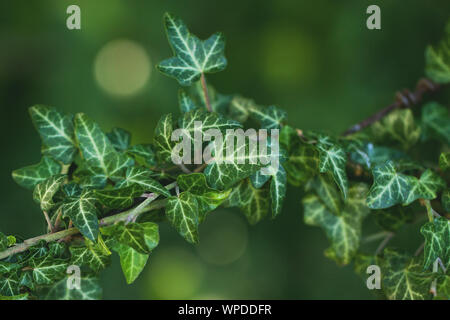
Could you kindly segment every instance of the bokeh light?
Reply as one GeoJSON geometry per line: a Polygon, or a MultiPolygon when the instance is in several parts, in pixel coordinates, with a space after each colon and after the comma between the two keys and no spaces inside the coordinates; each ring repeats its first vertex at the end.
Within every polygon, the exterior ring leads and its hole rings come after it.
{"type": "Polygon", "coordinates": [[[149,56],[141,45],[132,41],[124,39],[114,40],[109,42],[101,48],[96,57],[94,67],[95,78],[102,89],[114,96],[129,96],[138,93],[146,84],[150,76],[151,64],[149,56]]]}
{"type": "Polygon", "coordinates": [[[148,286],[146,287],[145,298],[152,299],[190,299],[197,293],[203,278],[203,268],[194,255],[188,251],[180,248],[175,247],[173,248],[166,248],[164,250],[157,250],[152,254],[149,271],[147,275],[148,281],[148,286]]]}
{"type": "Polygon", "coordinates": [[[197,248],[199,254],[206,262],[217,265],[224,265],[232,263],[241,257],[247,248],[248,238],[248,228],[244,220],[234,212],[226,210],[220,210],[209,216],[201,230],[201,240],[197,248]]]}

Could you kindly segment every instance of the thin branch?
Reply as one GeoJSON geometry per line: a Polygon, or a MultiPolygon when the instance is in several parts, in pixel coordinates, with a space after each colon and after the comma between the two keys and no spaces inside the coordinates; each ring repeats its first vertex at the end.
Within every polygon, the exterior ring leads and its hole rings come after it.
{"type": "Polygon", "coordinates": [[[425,243],[423,241],[421,244],[417,249],[414,254],[414,256],[419,256],[422,251],[423,251],[425,243]]]}
{"type": "MultiPolygon", "coordinates": [[[[38,243],[43,240],[47,242],[51,242],[66,238],[80,233],[78,228],[69,228],[58,232],[42,235],[32,238],[25,240],[21,243],[15,245],[0,253],[0,260],[4,259],[12,255],[25,251],[30,247],[38,243]]],[[[99,226],[103,226],[113,224],[120,221],[127,221],[130,215],[139,215],[146,212],[163,208],[166,204],[166,199],[151,202],[150,204],[144,207],[139,208],[139,211],[136,212],[135,208],[130,209],[125,211],[99,220],[99,226]]],[[[172,183],[166,186],[167,189],[172,189],[176,183],[172,183]]]]}
{"type": "Polygon", "coordinates": [[[196,169],[195,168],[193,172],[196,173],[203,171],[203,169],[205,169],[208,164],[206,163],[204,163],[198,167],[196,169]]]}
{"type": "Polygon", "coordinates": [[[409,108],[414,106],[420,103],[425,93],[437,91],[441,86],[437,84],[428,79],[424,78],[419,80],[419,81],[414,92],[412,92],[407,89],[405,89],[396,93],[396,101],[392,104],[379,111],[373,115],[366,119],[353,126],[343,133],[343,137],[357,132],[362,130],[367,127],[380,120],[392,111],[399,108],[409,108]]]}
{"type": "Polygon", "coordinates": [[[208,111],[212,112],[212,109],[210,103],[209,97],[208,90],[205,77],[203,73],[201,75],[201,83],[205,99],[205,101],[206,107],[208,111]]]}
{"type": "Polygon", "coordinates": [[[389,232],[384,239],[380,244],[376,250],[375,253],[375,255],[378,255],[386,246],[392,238],[393,238],[394,234],[393,232],[389,232]]]}
{"type": "Polygon", "coordinates": [[[382,239],[386,237],[390,232],[386,231],[382,231],[368,236],[363,239],[362,242],[364,243],[368,243],[382,239]]]}
{"type": "Polygon", "coordinates": [[[43,214],[47,223],[49,231],[53,233],[54,231],[54,229],[50,219],[47,212],[45,211],[43,211],[43,214]]]}

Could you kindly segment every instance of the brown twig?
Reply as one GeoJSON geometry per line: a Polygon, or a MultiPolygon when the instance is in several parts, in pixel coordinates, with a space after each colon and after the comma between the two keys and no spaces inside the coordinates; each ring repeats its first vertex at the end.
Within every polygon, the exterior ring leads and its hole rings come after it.
{"type": "Polygon", "coordinates": [[[360,131],[374,123],[380,120],[392,111],[396,109],[403,108],[409,108],[414,106],[420,103],[425,93],[437,91],[441,86],[425,78],[419,79],[419,81],[414,92],[412,92],[407,89],[405,89],[396,93],[396,99],[394,103],[388,106],[366,119],[353,126],[343,133],[343,137],[360,131]]]}

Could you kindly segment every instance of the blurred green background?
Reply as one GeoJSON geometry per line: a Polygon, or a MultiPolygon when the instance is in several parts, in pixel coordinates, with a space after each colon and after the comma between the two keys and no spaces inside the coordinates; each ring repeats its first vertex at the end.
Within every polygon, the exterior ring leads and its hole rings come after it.
{"type": "MultiPolygon", "coordinates": [[[[227,37],[226,54],[229,64],[225,71],[207,77],[221,93],[240,93],[263,105],[274,104],[288,111],[291,125],[305,129],[325,129],[338,133],[391,102],[395,91],[404,87],[412,88],[423,74],[425,45],[438,41],[442,35],[450,7],[450,1],[324,1],[249,0],[231,1],[192,0],[148,1],[102,0],[91,1],[36,1],[2,1],[0,5],[0,63],[1,133],[2,145],[0,195],[0,231],[29,238],[45,231],[44,221],[29,192],[16,185],[10,176],[13,169],[38,162],[40,158],[40,142],[28,116],[27,108],[34,104],[47,104],[68,112],[86,112],[106,130],[118,125],[134,133],[133,143],[149,142],[152,137],[154,126],[161,115],[170,112],[178,113],[177,98],[178,83],[158,73],[153,65],[172,54],[163,30],[162,15],[167,10],[182,17],[194,33],[203,39],[216,31],[223,31],[227,37]],[[381,8],[382,30],[367,30],[366,25],[366,7],[377,3],[381,8]],[[66,9],[71,3],[81,6],[81,30],[66,29],[66,9]]],[[[161,241],[140,278],[132,285],[126,286],[117,257],[102,275],[105,299],[193,299],[197,298],[262,299],[362,299],[374,297],[365,287],[365,282],[353,273],[351,266],[340,267],[322,255],[328,244],[322,230],[303,225],[299,190],[289,189],[282,216],[274,221],[266,220],[251,228],[237,211],[221,209],[212,214],[200,229],[201,244],[197,247],[190,246],[172,229],[165,224],[161,225],[161,241]]],[[[419,238],[402,240],[415,249],[420,242],[419,238]]],[[[363,228],[370,231],[370,218],[363,228]]]]}

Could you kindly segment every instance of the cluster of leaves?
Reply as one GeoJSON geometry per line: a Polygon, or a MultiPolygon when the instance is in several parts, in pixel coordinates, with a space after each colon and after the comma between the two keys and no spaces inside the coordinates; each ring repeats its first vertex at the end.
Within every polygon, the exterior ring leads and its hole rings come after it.
{"type": "MultiPolygon", "coordinates": [[[[176,79],[183,87],[179,92],[180,117],[174,123],[172,114],[164,115],[157,124],[152,143],[131,145],[131,134],[120,127],[104,134],[99,125],[84,114],[68,115],[46,106],[30,107],[31,118],[42,140],[42,158],[40,163],[13,171],[13,178],[20,185],[33,191],[33,197],[48,220],[49,234],[17,244],[15,238],[0,233],[0,299],[46,298],[51,299],[97,299],[102,296],[97,274],[109,265],[112,251],[118,254],[126,282],[131,283],[138,277],[159,241],[158,223],[168,221],[186,241],[194,244],[199,241],[199,226],[218,206],[239,208],[251,224],[257,223],[267,216],[276,217],[281,213],[288,184],[298,188],[302,195],[303,217],[306,224],[322,228],[331,245],[324,254],[341,265],[354,264],[356,272],[364,274],[368,265],[377,264],[382,268],[382,296],[391,299],[449,298],[450,286],[448,271],[450,264],[450,224],[447,216],[450,211],[450,190],[447,186],[450,175],[450,121],[447,108],[436,102],[430,102],[423,106],[421,115],[415,116],[410,109],[395,110],[365,131],[347,136],[332,136],[324,132],[301,131],[286,124],[287,113],[275,106],[260,106],[250,99],[237,95],[219,94],[205,79],[205,74],[223,70],[227,63],[224,53],[225,42],[222,34],[218,33],[203,41],[194,36],[180,19],[170,14],[165,14],[165,27],[174,55],[157,66],[161,72],[176,79]],[[247,129],[256,124],[263,129],[280,129],[279,167],[268,175],[261,172],[268,167],[251,153],[246,140],[243,153],[237,145],[233,151],[234,162],[213,161],[203,165],[174,165],[171,156],[176,145],[171,138],[176,128],[184,128],[193,144],[196,136],[204,137],[208,129],[219,129],[226,137],[228,129],[247,129]],[[368,255],[361,247],[363,220],[372,215],[380,228],[390,235],[409,223],[429,217],[420,230],[425,242],[423,253],[413,254],[389,248],[368,255]],[[81,267],[81,286],[73,289],[67,271],[69,266],[81,267]],[[431,140],[433,152],[422,152],[431,140]],[[195,126],[194,121],[202,121],[201,129],[195,126]]],[[[450,82],[449,37],[448,33],[439,47],[427,49],[427,74],[433,81],[443,84],[450,82]]]]}

